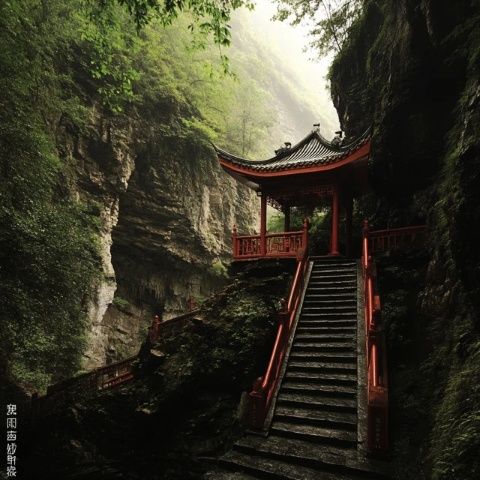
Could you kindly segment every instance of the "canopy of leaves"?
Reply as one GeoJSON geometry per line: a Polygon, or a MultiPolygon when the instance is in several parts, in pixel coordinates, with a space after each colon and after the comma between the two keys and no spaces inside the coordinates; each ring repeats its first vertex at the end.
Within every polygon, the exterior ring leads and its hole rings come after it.
{"type": "Polygon", "coordinates": [[[323,56],[333,51],[338,53],[341,49],[348,37],[348,33],[350,28],[361,12],[362,0],[275,0],[278,5],[276,19],[283,21],[289,19],[294,26],[305,20],[312,25],[310,33],[312,39],[310,46],[318,52],[319,56],[323,56]]]}
{"type": "MultiPolygon", "coordinates": [[[[140,29],[149,23],[154,19],[158,19],[165,26],[169,25],[183,13],[189,14],[191,19],[187,27],[194,36],[194,45],[204,48],[208,38],[212,37],[215,44],[220,47],[230,45],[231,35],[229,23],[232,11],[242,7],[253,9],[255,4],[250,0],[197,0],[103,0],[99,3],[94,0],[90,0],[97,9],[91,10],[99,12],[113,3],[117,3],[125,7],[133,18],[137,28],[140,29]]],[[[225,70],[228,70],[228,58],[220,52],[225,70]]]]}

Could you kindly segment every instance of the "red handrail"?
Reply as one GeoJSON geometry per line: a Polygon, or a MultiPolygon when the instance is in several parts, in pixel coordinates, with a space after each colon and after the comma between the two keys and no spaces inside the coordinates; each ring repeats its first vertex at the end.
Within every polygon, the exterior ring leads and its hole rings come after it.
{"type": "MultiPolygon", "coordinates": [[[[386,345],[384,331],[380,316],[381,312],[380,298],[376,293],[376,268],[371,256],[370,233],[368,222],[364,221],[362,252],[362,266],[364,285],[365,320],[366,338],[367,372],[367,448],[371,454],[384,455],[388,449],[388,381],[386,357],[386,345]]],[[[389,231],[380,231],[382,235],[389,231]]]]}
{"type": "MultiPolygon", "coordinates": [[[[105,366],[103,366],[77,376],[49,386],[45,395],[41,396],[37,394],[32,395],[32,411],[37,417],[40,414],[48,413],[58,401],[62,401],[66,397],[82,396],[116,387],[134,379],[135,375],[133,364],[138,358],[138,354],[105,366]]],[[[188,320],[195,316],[201,310],[197,309],[187,313],[162,322],[159,316],[155,316],[147,336],[150,343],[154,343],[159,337],[162,331],[172,327],[188,320]]]]}
{"type": "Polygon", "coordinates": [[[369,245],[371,254],[391,250],[416,243],[422,237],[426,230],[426,225],[418,225],[416,226],[411,226],[392,229],[386,229],[374,231],[370,231],[368,236],[369,240],[369,245]]]}
{"type": "Polygon", "coordinates": [[[390,229],[386,229],[371,231],[369,231],[369,238],[377,237],[384,235],[391,235],[409,233],[417,233],[425,231],[427,225],[417,225],[413,226],[409,226],[390,229]]]}
{"type": "Polygon", "coordinates": [[[377,280],[376,265],[371,256],[376,252],[390,250],[414,243],[426,232],[426,225],[420,225],[374,231],[370,231],[368,223],[365,219],[364,224],[362,246],[362,267],[364,282],[365,323],[366,333],[367,377],[367,446],[370,453],[384,455],[388,449],[388,375],[384,326],[381,321],[381,311],[380,296],[376,294],[377,280]]]}
{"type": "Polygon", "coordinates": [[[262,429],[271,406],[273,395],[280,379],[279,377],[289,339],[290,339],[293,329],[294,322],[304,287],[305,276],[308,264],[306,250],[302,252],[302,257],[298,258],[297,268],[291,285],[287,303],[284,301],[284,308],[279,313],[279,323],[275,340],[266,371],[263,377],[258,378],[249,394],[249,400],[244,420],[247,427],[255,429],[262,429]]]}

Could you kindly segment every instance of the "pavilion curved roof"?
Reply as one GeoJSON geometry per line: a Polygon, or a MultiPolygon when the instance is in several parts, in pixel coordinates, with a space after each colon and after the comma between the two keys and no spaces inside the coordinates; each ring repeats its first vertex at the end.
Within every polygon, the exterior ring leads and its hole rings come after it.
{"type": "Polygon", "coordinates": [[[297,144],[289,148],[282,148],[276,151],[275,156],[265,160],[249,160],[234,155],[214,146],[218,156],[222,161],[223,167],[228,167],[227,163],[242,170],[261,173],[264,172],[278,172],[288,170],[294,170],[311,167],[323,167],[332,166],[337,163],[347,159],[369,142],[370,138],[370,128],[365,133],[355,140],[344,145],[338,146],[327,140],[322,136],[318,130],[314,130],[297,144]]]}

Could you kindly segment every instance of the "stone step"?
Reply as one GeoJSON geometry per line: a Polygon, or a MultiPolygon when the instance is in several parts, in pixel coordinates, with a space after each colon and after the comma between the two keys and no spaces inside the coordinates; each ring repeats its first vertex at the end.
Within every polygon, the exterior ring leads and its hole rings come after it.
{"type": "Polygon", "coordinates": [[[357,268],[357,264],[356,262],[351,260],[347,261],[334,261],[328,262],[318,261],[314,260],[313,268],[316,269],[325,269],[348,268],[355,269],[357,268]]]}
{"type": "Polygon", "coordinates": [[[357,279],[357,271],[349,269],[327,270],[320,270],[312,271],[310,278],[329,278],[333,279],[338,278],[352,278],[357,279]]]}
{"type": "Polygon", "coordinates": [[[357,302],[352,300],[351,304],[344,303],[344,302],[336,304],[334,303],[328,303],[325,301],[319,302],[315,300],[310,301],[304,301],[303,306],[303,310],[309,309],[316,309],[312,311],[320,310],[336,312],[334,311],[345,311],[347,310],[353,312],[357,312],[357,302]]]}
{"type": "Polygon", "coordinates": [[[324,307],[304,306],[301,313],[301,316],[310,318],[316,315],[319,319],[328,318],[357,318],[357,309],[349,307],[345,308],[328,307],[324,307]]]}
{"type": "Polygon", "coordinates": [[[314,288],[335,288],[333,287],[340,288],[349,288],[356,289],[356,281],[338,280],[331,280],[333,281],[311,279],[308,284],[308,291],[314,288]]]}
{"type": "Polygon", "coordinates": [[[302,311],[309,313],[343,313],[347,312],[356,314],[358,310],[356,303],[351,305],[339,305],[323,303],[319,304],[317,301],[313,301],[306,303],[304,302],[302,311]]]}
{"type": "Polygon", "coordinates": [[[323,426],[328,428],[332,428],[354,432],[357,433],[357,414],[346,412],[335,412],[323,411],[301,408],[302,407],[280,406],[275,409],[274,420],[278,419],[286,422],[304,424],[323,426]]]}
{"type": "Polygon", "coordinates": [[[356,299],[357,297],[357,288],[350,286],[316,286],[308,285],[306,291],[305,299],[314,298],[319,298],[320,296],[324,296],[324,298],[330,297],[333,299],[340,299],[349,297],[356,299]]]}
{"type": "Polygon", "coordinates": [[[357,308],[357,300],[356,295],[351,295],[347,297],[333,298],[324,297],[319,299],[320,294],[316,293],[314,294],[309,294],[305,296],[304,303],[310,306],[329,307],[342,307],[357,308]]]}
{"type": "MultiPolygon", "coordinates": [[[[351,288],[351,291],[346,292],[340,291],[323,293],[325,292],[318,292],[306,293],[306,298],[317,298],[327,300],[345,300],[343,299],[349,300],[357,298],[356,292],[356,288],[351,288]]],[[[308,290],[308,284],[307,287],[308,290]]]]}
{"type": "Polygon", "coordinates": [[[355,364],[357,357],[355,353],[331,352],[308,352],[296,351],[292,350],[289,359],[294,362],[309,362],[313,361],[318,362],[331,362],[341,364],[355,364]]]}
{"type": "Polygon", "coordinates": [[[337,280],[344,280],[357,281],[357,275],[356,271],[347,270],[329,271],[320,270],[316,271],[312,271],[310,276],[310,280],[314,279],[337,280]]]}
{"type": "Polygon", "coordinates": [[[315,342],[315,339],[310,338],[306,341],[301,338],[295,341],[292,347],[292,351],[297,352],[350,352],[356,349],[356,344],[352,339],[351,341],[337,342],[335,343],[315,342]]]}
{"type": "Polygon", "coordinates": [[[343,285],[337,286],[327,285],[321,286],[317,285],[313,285],[309,284],[306,291],[306,295],[315,294],[326,294],[326,295],[338,293],[353,295],[356,294],[357,289],[356,285],[343,285]]]}
{"type": "Polygon", "coordinates": [[[298,438],[318,443],[347,447],[356,448],[357,442],[357,433],[349,431],[327,428],[315,425],[307,425],[278,421],[274,421],[270,429],[270,432],[279,436],[290,438],[298,438]]]}
{"type": "Polygon", "coordinates": [[[242,472],[234,472],[223,469],[220,470],[219,467],[216,467],[216,470],[205,473],[202,480],[258,480],[264,477],[250,475],[242,472]]]}
{"type": "Polygon", "coordinates": [[[337,312],[333,313],[329,312],[318,312],[312,313],[308,311],[304,313],[303,310],[299,318],[307,320],[327,320],[331,319],[333,320],[337,319],[341,320],[346,319],[357,319],[357,311],[351,312],[337,312]]]}
{"type": "Polygon", "coordinates": [[[358,266],[354,263],[338,263],[324,264],[320,264],[314,263],[313,268],[312,266],[312,271],[316,272],[317,271],[326,271],[331,270],[329,271],[346,270],[356,270],[358,266]]]}
{"type": "Polygon", "coordinates": [[[294,371],[326,373],[331,373],[352,374],[356,375],[357,371],[356,363],[336,363],[330,362],[308,361],[299,361],[289,358],[288,368],[290,371],[294,371]]]}
{"type": "Polygon", "coordinates": [[[330,334],[334,335],[339,334],[344,334],[350,338],[356,338],[356,328],[355,324],[350,326],[331,326],[309,327],[302,326],[297,327],[296,332],[298,338],[306,338],[311,336],[313,338],[318,335],[322,335],[323,334],[328,336],[330,334]]]}
{"type": "Polygon", "coordinates": [[[339,345],[347,343],[356,343],[356,331],[352,329],[351,333],[343,333],[336,330],[328,329],[321,331],[321,334],[316,331],[313,333],[309,333],[297,332],[295,339],[295,343],[300,343],[311,342],[317,344],[315,345],[334,343],[339,345]]]}
{"type": "Polygon", "coordinates": [[[326,304],[326,303],[319,305],[315,302],[309,302],[306,304],[304,303],[303,311],[320,312],[329,312],[333,313],[340,312],[344,312],[346,311],[352,313],[356,313],[357,311],[356,304],[349,305],[341,304],[326,304]]]}
{"type": "Polygon", "coordinates": [[[357,279],[357,272],[355,269],[347,268],[330,268],[328,269],[313,269],[311,273],[311,277],[309,278],[315,277],[313,278],[320,277],[337,278],[341,277],[352,278],[357,279]]]}
{"type": "Polygon", "coordinates": [[[356,414],[357,410],[357,402],[355,398],[344,398],[340,396],[332,396],[285,392],[280,391],[277,400],[277,405],[286,405],[312,409],[313,410],[347,412],[356,414]]]}
{"type": "Polygon", "coordinates": [[[311,319],[314,317],[318,317],[318,319],[338,319],[340,316],[340,319],[345,318],[357,318],[357,309],[341,310],[328,311],[323,311],[316,308],[307,307],[302,309],[300,317],[302,318],[311,319]]]}
{"type": "Polygon", "coordinates": [[[329,344],[307,343],[297,343],[293,345],[291,350],[292,354],[304,354],[309,356],[313,359],[324,358],[324,354],[346,354],[354,352],[356,348],[355,342],[344,342],[338,345],[329,344]]]}
{"type": "Polygon", "coordinates": [[[306,318],[299,321],[298,328],[325,327],[343,327],[348,326],[356,328],[357,323],[357,319],[353,318],[341,320],[334,319],[328,320],[322,319],[324,320],[318,320],[306,318]]]}
{"type": "MultiPolygon", "coordinates": [[[[317,472],[313,480],[356,480],[362,479],[377,480],[387,480],[385,463],[377,460],[360,457],[349,449],[327,445],[323,446],[306,440],[298,439],[290,439],[272,434],[266,439],[256,436],[247,436],[236,443],[234,448],[250,456],[282,461],[294,465],[311,467],[317,472]]],[[[310,477],[298,476],[304,480],[310,480],[310,477]]]]}
{"type": "Polygon", "coordinates": [[[357,299],[352,296],[350,299],[334,300],[327,298],[318,299],[314,298],[305,297],[305,299],[303,302],[304,305],[310,307],[310,306],[327,307],[333,308],[337,307],[344,308],[352,308],[357,309],[357,299]]]}
{"type": "Polygon", "coordinates": [[[263,455],[249,452],[245,454],[240,451],[233,451],[228,453],[219,459],[220,466],[236,471],[240,471],[259,479],[284,480],[357,480],[355,477],[339,476],[332,472],[320,472],[315,468],[311,468],[283,461],[281,457],[275,458],[264,457],[263,455]]]}
{"type": "Polygon", "coordinates": [[[286,392],[303,394],[314,395],[337,396],[347,398],[354,398],[356,395],[356,387],[352,387],[339,385],[326,385],[316,382],[296,382],[288,380],[282,383],[280,390],[280,392],[286,392]]]}
{"type": "Polygon", "coordinates": [[[356,374],[328,373],[318,373],[310,371],[289,371],[288,368],[285,376],[285,380],[297,382],[313,383],[317,382],[326,385],[340,385],[357,386],[357,378],[356,374]]]}

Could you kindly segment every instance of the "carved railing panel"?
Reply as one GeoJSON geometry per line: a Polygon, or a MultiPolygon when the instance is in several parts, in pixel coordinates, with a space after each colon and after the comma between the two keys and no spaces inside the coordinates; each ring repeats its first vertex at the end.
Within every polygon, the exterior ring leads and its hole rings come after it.
{"type": "Polygon", "coordinates": [[[233,256],[235,260],[239,260],[266,257],[276,258],[283,257],[290,257],[295,258],[302,255],[307,248],[308,236],[308,226],[306,222],[302,231],[285,232],[266,234],[263,239],[261,235],[238,236],[235,227],[232,236],[233,248],[233,256]]]}
{"type": "Polygon", "coordinates": [[[415,226],[392,229],[372,231],[368,234],[370,252],[372,255],[376,253],[392,250],[416,244],[424,239],[426,229],[426,225],[418,225],[420,226],[415,226]]]}

